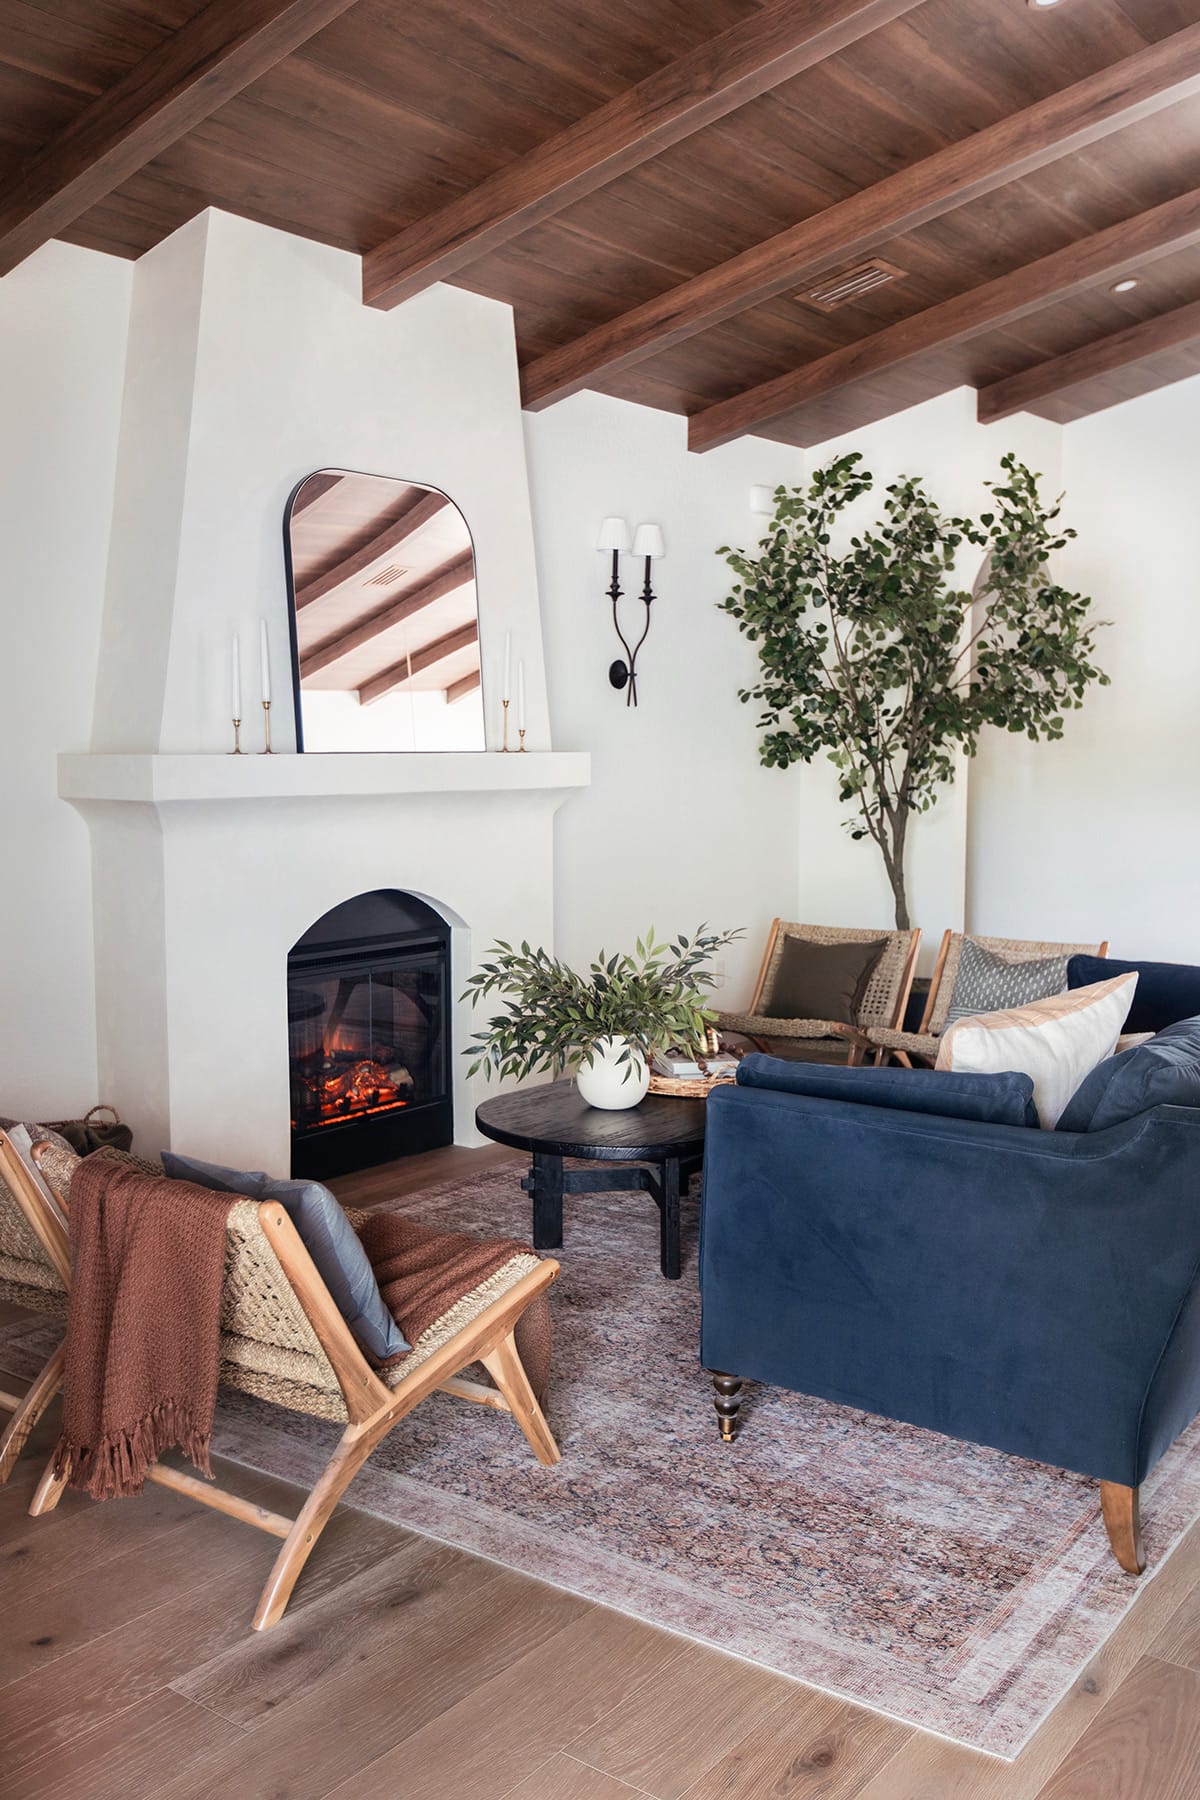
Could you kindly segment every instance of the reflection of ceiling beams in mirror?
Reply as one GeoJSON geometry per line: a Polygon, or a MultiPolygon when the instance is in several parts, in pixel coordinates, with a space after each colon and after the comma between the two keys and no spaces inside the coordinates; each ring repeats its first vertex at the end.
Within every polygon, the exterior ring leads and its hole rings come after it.
{"type": "Polygon", "coordinates": [[[470,549],[437,571],[418,587],[387,601],[384,605],[363,617],[350,630],[300,653],[301,679],[314,675],[345,655],[362,647],[384,632],[405,621],[435,601],[469,584],[474,579],[474,556],[470,549]]]}
{"type": "Polygon", "coordinates": [[[480,688],[481,684],[481,671],[477,668],[464,677],[448,685],[445,690],[446,702],[449,706],[480,688]]]}
{"type": "Polygon", "coordinates": [[[397,521],[387,527],[365,545],[314,579],[299,587],[295,595],[295,608],[299,611],[319,600],[362,573],[381,557],[390,554],[450,503],[445,495],[431,491],[427,493],[397,521]]]}
{"type": "Polygon", "coordinates": [[[325,470],[316,473],[307,478],[298,491],[292,504],[290,516],[292,520],[339,484],[344,478],[341,472],[325,470]]]}
{"type": "Polygon", "coordinates": [[[473,622],[417,650],[359,687],[358,692],[360,704],[366,705],[405,685],[410,678],[478,642],[478,625],[473,622]]]}

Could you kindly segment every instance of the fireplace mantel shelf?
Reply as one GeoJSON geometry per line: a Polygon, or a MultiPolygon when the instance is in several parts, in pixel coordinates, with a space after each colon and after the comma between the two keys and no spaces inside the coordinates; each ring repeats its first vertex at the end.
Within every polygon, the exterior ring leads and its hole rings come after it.
{"type": "Polygon", "coordinates": [[[218,754],[111,754],[65,753],[59,756],[59,796],[70,801],[110,801],[148,804],[360,797],[396,797],[462,793],[497,794],[587,787],[590,781],[590,757],[586,752],[474,753],[296,754],[225,756],[218,754]]]}

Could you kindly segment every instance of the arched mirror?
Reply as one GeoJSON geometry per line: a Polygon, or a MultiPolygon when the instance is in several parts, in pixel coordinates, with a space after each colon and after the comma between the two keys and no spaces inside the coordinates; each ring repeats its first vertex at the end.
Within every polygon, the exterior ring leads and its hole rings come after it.
{"type": "Polygon", "coordinates": [[[295,488],[285,513],[284,532],[291,614],[297,748],[310,752],[483,751],[485,746],[474,551],[467,523],[457,506],[440,490],[391,478],[327,469],[314,472],[295,488]]]}

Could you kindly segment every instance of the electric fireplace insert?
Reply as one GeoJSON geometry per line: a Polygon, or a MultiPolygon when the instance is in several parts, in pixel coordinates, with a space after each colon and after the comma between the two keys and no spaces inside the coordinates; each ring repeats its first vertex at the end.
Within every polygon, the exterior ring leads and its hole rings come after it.
{"type": "Polygon", "coordinates": [[[287,971],[293,1174],[319,1179],[371,1166],[453,1141],[453,1117],[449,1078],[449,926],[427,903],[398,890],[378,890],[349,900],[323,916],[290,950],[287,971]]]}

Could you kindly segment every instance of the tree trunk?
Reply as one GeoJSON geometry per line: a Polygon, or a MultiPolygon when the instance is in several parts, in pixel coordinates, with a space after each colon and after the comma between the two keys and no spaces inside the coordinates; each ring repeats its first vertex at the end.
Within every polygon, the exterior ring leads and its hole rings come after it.
{"type": "Polygon", "coordinates": [[[905,849],[909,810],[902,806],[889,814],[885,836],[891,840],[883,846],[883,856],[895,903],[895,921],[897,929],[906,931],[911,928],[907,899],[905,871],[905,849]]]}

